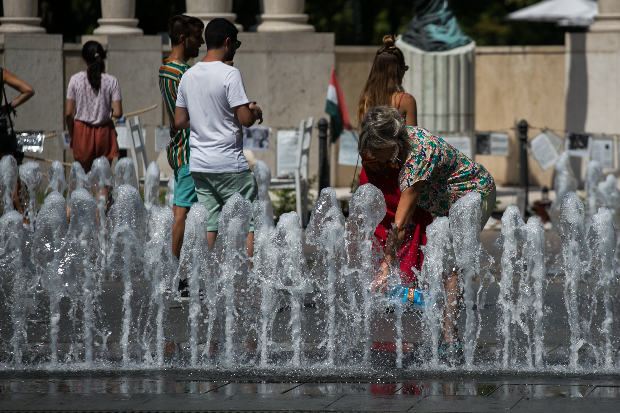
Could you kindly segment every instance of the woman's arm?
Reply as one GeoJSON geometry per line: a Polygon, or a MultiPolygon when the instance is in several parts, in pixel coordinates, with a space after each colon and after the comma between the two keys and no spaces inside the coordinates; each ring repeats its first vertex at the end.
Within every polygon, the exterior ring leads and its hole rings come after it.
{"type": "Polygon", "coordinates": [[[117,119],[121,118],[123,113],[122,108],[122,101],[113,101],[112,104],[112,117],[117,119]]]}
{"type": "Polygon", "coordinates": [[[381,269],[372,284],[371,289],[375,291],[379,289],[387,281],[389,266],[395,261],[416,208],[418,200],[420,195],[420,191],[423,181],[418,181],[402,192],[395,216],[394,226],[388,237],[386,244],[385,255],[380,267],[381,269]]]}
{"type": "Polygon", "coordinates": [[[405,94],[402,99],[399,110],[401,114],[405,115],[406,121],[406,126],[418,126],[417,117],[417,106],[415,98],[409,94],[405,94]]]}
{"type": "Polygon", "coordinates": [[[71,146],[72,148],[72,142],[74,129],[75,113],[75,101],[67,98],[66,102],[65,119],[68,131],[69,131],[71,146]]]}
{"type": "MultiPolygon", "coordinates": [[[[24,81],[18,78],[7,70],[3,69],[3,76],[5,83],[14,89],[20,92],[20,95],[16,99],[12,101],[13,108],[15,108],[22,104],[31,98],[35,93],[34,89],[24,81]]],[[[11,102],[7,102],[7,104],[11,103],[11,102]]]]}

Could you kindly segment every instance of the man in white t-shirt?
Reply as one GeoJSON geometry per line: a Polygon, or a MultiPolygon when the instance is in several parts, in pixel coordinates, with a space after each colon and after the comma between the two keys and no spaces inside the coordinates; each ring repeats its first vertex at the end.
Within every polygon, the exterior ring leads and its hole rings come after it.
{"type": "MultiPolygon", "coordinates": [[[[207,236],[210,248],[214,246],[218,228],[218,218],[224,204],[236,192],[253,202],[257,199],[257,185],[243,152],[242,126],[251,127],[257,120],[262,124],[262,112],[260,108],[248,100],[239,70],[225,63],[233,60],[236,50],[242,44],[237,39],[238,30],[229,20],[217,18],[210,21],[205,29],[206,56],[183,75],[178,90],[175,113],[175,125],[178,131],[190,127],[190,156],[189,167],[196,189],[198,201],[204,204],[211,214],[207,224],[207,236]]],[[[253,222],[251,222],[247,241],[248,255],[253,256],[253,222]]]]}

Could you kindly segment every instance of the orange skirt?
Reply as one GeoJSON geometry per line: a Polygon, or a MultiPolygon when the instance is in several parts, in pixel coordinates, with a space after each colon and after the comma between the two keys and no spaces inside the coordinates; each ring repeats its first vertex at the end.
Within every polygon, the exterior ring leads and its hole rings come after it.
{"type": "Polygon", "coordinates": [[[110,120],[108,123],[95,126],[79,121],[75,121],[74,128],[74,132],[71,146],[74,158],[80,163],[86,172],[90,171],[93,161],[97,158],[104,156],[111,162],[114,158],[119,158],[119,151],[114,123],[110,120]]]}

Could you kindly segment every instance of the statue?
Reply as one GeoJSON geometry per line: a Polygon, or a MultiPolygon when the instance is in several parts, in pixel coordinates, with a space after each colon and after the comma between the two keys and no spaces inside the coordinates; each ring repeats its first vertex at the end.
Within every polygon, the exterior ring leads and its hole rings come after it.
{"type": "Polygon", "coordinates": [[[462,32],[452,12],[449,8],[448,0],[414,0],[415,17],[408,24],[406,32],[402,35],[402,39],[407,43],[425,51],[445,51],[469,44],[472,40],[462,32]]]}

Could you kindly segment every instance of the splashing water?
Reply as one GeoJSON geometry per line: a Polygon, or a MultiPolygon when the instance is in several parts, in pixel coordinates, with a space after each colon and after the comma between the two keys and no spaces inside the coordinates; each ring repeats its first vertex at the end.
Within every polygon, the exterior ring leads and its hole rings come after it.
{"type": "Polygon", "coordinates": [[[47,172],[48,185],[46,188],[45,193],[46,195],[55,191],[64,194],[67,189],[67,183],[65,177],[65,168],[59,160],[55,160],[48,169],[47,172]]]}
{"type": "Polygon", "coordinates": [[[69,176],[68,186],[67,191],[67,204],[71,205],[71,195],[74,191],[78,189],[87,187],[87,181],[86,174],[83,168],[79,162],[75,161],[71,165],[69,176]]]}
{"type": "Polygon", "coordinates": [[[20,194],[20,198],[22,201],[22,207],[24,207],[24,217],[28,219],[31,231],[34,230],[36,221],[36,216],[38,212],[38,203],[37,194],[40,188],[43,177],[37,162],[31,161],[21,165],[19,169],[19,174],[21,185],[20,194]]]}
{"type": "Polygon", "coordinates": [[[139,190],[139,185],[137,175],[134,164],[131,158],[120,158],[115,167],[114,183],[114,187],[118,188],[122,185],[129,185],[133,186],[137,190],[139,190]]]}
{"type": "Polygon", "coordinates": [[[561,202],[564,196],[568,193],[577,190],[578,186],[577,180],[570,164],[570,157],[567,151],[564,151],[559,157],[555,164],[555,169],[554,188],[556,193],[556,197],[549,209],[549,215],[554,226],[557,227],[559,220],[561,202]]]}
{"type": "Polygon", "coordinates": [[[174,182],[176,182],[172,179],[171,178],[168,182],[167,187],[167,191],[165,197],[165,206],[171,209],[173,209],[174,194],[174,182]]]}
{"type": "Polygon", "coordinates": [[[602,206],[602,201],[598,195],[598,185],[604,180],[601,163],[595,160],[591,160],[586,164],[585,179],[585,190],[587,194],[586,203],[586,225],[589,226],[589,222],[592,216],[597,212],[599,207],[602,206]]]}
{"type": "Polygon", "coordinates": [[[373,306],[373,300],[367,288],[372,282],[377,270],[377,264],[380,259],[379,248],[374,244],[375,240],[374,235],[375,230],[385,215],[386,207],[385,199],[381,191],[372,184],[366,184],[359,187],[349,201],[349,217],[347,223],[345,238],[346,258],[347,265],[345,274],[346,288],[349,293],[350,310],[355,316],[354,325],[358,326],[363,322],[363,334],[364,346],[363,359],[364,363],[370,363],[371,339],[371,322],[373,306]],[[363,312],[355,311],[358,306],[356,296],[362,297],[363,312]],[[359,320],[363,316],[363,321],[359,320]]]}
{"type": "Polygon", "coordinates": [[[18,179],[18,170],[17,163],[14,157],[10,155],[4,155],[0,161],[0,190],[1,200],[0,211],[3,215],[14,209],[13,200],[13,196],[18,179]]]}
{"type": "Polygon", "coordinates": [[[257,182],[258,190],[258,199],[265,202],[266,213],[269,218],[273,221],[273,205],[269,195],[269,187],[271,180],[271,172],[267,164],[263,160],[258,160],[254,167],[253,171],[257,182]]]}
{"type": "Polygon", "coordinates": [[[160,206],[159,194],[160,172],[159,167],[155,161],[152,161],[148,166],[145,178],[145,182],[144,201],[147,211],[149,211],[153,205],[160,206]]]}

